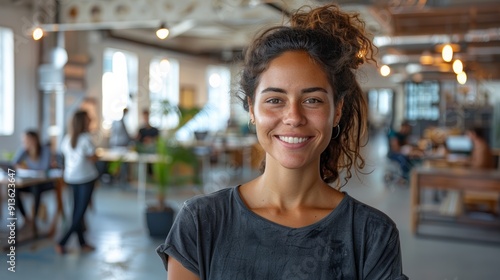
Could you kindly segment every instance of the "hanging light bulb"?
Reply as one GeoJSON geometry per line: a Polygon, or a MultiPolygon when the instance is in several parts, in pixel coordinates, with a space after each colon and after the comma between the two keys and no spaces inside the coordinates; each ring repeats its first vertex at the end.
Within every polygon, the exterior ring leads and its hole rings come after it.
{"type": "Polygon", "coordinates": [[[467,76],[465,72],[460,72],[462,73],[457,74],[457,79],[458,83],[462,85],[466,83],[467,79],[467,76]]]}
{"type": "Polygon", "coordinates": [[[380,74],[385,77],[389,75],[391,71],[390,67],[387,65],[383,65],[380,69],[380,74]]]}
{"type": "Polygon", "coordinates": [[[38,40],[39,40],[43,37],[44,33],[42,28],[38,27],[37,27],[33,30],[32,35],[33,39],[37,41],[38,40]]]}
{"type": "Polygon", "coordinates": [[[162,40],[167,38],[169,34],[169,30],[168,29],[165,25],[166,24],[161,24],[160,28],[156,31],[156,36],[160,39],[162,40]]]}
{"type": "Polygon", "coordinates": [[[442,57],[445,62],[450,62],[452,60],[453,56],[453,49],[451,45],[449,44],[447,44],[443,47],[442,52],[442,57]]]}
{"type": "Polygon", "coordinates": [[[458,59],[454,61],[452,66],[453,68],[453,72],[454,70],[455,74],[459,74],[459,73],[463,72],[463,63],[458,59]]]}
{"type": "Polygon", "coordinates": [[[430,51],[427,50],[423,52],[419,59],[421,64],[424,65],[432,65],[434,62],[434,58],[430,52],[430,51]]]}

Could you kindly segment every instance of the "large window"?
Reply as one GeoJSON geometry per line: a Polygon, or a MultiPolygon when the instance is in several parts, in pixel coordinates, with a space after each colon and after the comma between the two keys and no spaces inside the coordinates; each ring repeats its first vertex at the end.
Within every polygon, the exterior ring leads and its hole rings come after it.
{"type": "Polygon", "coordinates": [[[421,83],[417,83],[409,82],[405,83],[406,101],[406,119],[413,121],[424,120],[437,121],[440,115],[439,106],[440,97],[439,94],[439,83],[436,81],[426,81],[421,83]]]}
{"type": "MultiPolygon", "coordinates": [[[[102,106],[103,128],[109,129],[114,120],[119,120],[123,114],[123,108],[128,108],[128,115],[133,116],[137,115],[137,100],[138,84],[137,80],[138,72],[138,60],[135,54],[114,49],[106,49],[104,53],[102,85],[102,106]]],[[[137,118],[129,117],[125,119],[126,124],[129,129],[129,133],[137,128],[138,124],[137,118]]]]}
{"type": "Polygon", "coordinates": [[[13,47],[14,41],[13,31],[10,29],[0,27],[0,135],[12,135],[14,131],[14,62],[13,64],[14,51],[13,47]]]}
{"type": "Polygon", "coordinates": [[[169,58],[170,59],[163,58],[161,59],[153,59],[150,64],[149,75],[149,89],[150,93],[149,95],[151,106],[150,123],[154,126],[163,129],[167,129],[175,127],[178,122],[178,117],[174,114],[167,116],[162,116],[161,114],[160,101],[167,100],[173,105],[179,105],[179,64],[177,60],[169,58]]]}
{"type": "Polygon", "coordinates": [[[223,130],[227,127],[227,123],[230,116],[230,71],[227,67],[221,66],[208,66],[206,74],[206,79],[208,86],[208,100],[206,104],[202,109],[201,112],[196,115],[194,119],[187,123],[185,127],[179,131],[178,136],[181,139],[188,139],[192,137],[194,131],[209,131],[213,132],[223,130]]]}

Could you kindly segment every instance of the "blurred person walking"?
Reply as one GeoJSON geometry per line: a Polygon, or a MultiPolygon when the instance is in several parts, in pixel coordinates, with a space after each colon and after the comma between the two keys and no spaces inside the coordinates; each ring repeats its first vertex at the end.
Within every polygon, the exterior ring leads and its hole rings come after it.
{"type": "Polygon", "coordinates": [[[95,147],[91,140],[91,136],[89,130],[90,119],[85,111],[79,111],[74,114],[69,131],[71,132],[64,137],[61,146],[61,150],[64,156],[64,180],[67,185],[71,186],[73,193],[73,210],[72,223],[70,227],[57,244],[55,248],[56,252],[60,254],[66,253],[66,244],[68,240],[73,233],[77,234],[79,243],[82,251],[85,252],[95,250],[92,246],[87,243],[84,237],[84,215],[91,199],[95,184],[95,182],[99,175],[95,165],[97,158],[95,154],[95,147]]]}

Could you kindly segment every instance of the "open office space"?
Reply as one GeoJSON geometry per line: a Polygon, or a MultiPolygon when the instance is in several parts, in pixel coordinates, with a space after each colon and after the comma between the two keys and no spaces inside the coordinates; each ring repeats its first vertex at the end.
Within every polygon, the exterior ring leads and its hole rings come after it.
{"type": "MultiPolygon", "coordinates": [[[[155,250],[165,239],[164,229],[150,226],[166,224],[169,220],[156,221],[146,214],[152,205],[172,209],[173,219],[187,199],[242,184],[260,175],[261,162],[266,153],[256,136],[256,128],[237,95],[244,50],[260,29],[285,22],[293,11],[304,5],[318,6],[331,1],[231,1],[227,0],[155,1],[0,0],[0,211],[0,279],[166,279],[165,269],[155,250]],[[91,247],[79,246],[76,236],[69,238],[63,251],[57,245],[71,226],[74,206],[73,190],[64,179],[65,158],[60,153],[73,116],[80,110],[86,111],[99,176],[83,219],[83,232],[91,247]],[[26,143],[27,131],[37,131],[41,146],[50,150],[50,170],[33,170],[14,161],[26,143]],[[125,144],[115,145],[117,123],[125,127],[129,137],[125,144]],[[146,123],[159,130],[142,135],[146,123]],[[15,196],[21,199],[26,213],[21,214],[15,196]],[[39,186],[40,202],[36,203],[36,190],[39,186]]],[[[497,279],[499,273],[500,237],[500,4],[499,0],[415,1],[335,1],[342,9],[359,13],[377,49],[377,65],[369,64],[355,71],[368,105],[367,145],[360,149],[366,161],[364,172],[354,175],[342,189],[352,197],[384,212],[395,222],[399,231],[404,273],[411,279],[497,279]],[[476,164],[479,142],[485,145],[484,164],[476,164]],[[394,149],[403,135],[405,140],[396,154],[394,149]]]]}

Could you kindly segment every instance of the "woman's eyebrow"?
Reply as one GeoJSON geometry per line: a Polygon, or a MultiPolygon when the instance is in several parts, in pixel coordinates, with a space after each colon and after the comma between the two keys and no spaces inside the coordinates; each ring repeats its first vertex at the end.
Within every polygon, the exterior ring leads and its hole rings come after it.
{"type": "MultiPolygon", "coordinates": [[[[301,92],[302,94],[314,92],[322,92],[327,93],[329,92],[325,89],[321,87],[312,87],[310,88],[306,88],[301,90],[301,92]]],[[[286,92],[284,89],[275,87],[269,87],[264,89],[259,93],[264,94],[262,93],[273,92],[282,93],[286,94],[286,92]]]]}
{"type": "Polygon", "coordinates": [[[328,92],[325,88],[319,87],[310,87],[312,88],[307,88],[302,90],[301,92],[304,93],[319,92],[317,91],[321,92],[328,93],[328,92]]]}
{"type": "Polygon", "coordinates": [[[272,92],[285,93],[287,92],[283,89],[274,87],[269,87],[264,89],[259,93],[264,94],[262,93],[272,92]]]}

